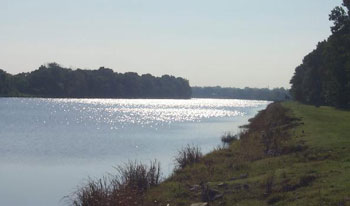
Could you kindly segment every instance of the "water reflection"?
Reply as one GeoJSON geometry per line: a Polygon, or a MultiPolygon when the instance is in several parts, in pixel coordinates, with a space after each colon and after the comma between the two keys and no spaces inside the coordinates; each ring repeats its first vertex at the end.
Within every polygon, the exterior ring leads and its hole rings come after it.
{"type": "Polygon", "coordinates": [[[117,99],[56,99],[0,98],[0,183],[0,205],[32,206],[49,205],[59,205],[59,199],[68,194],[88,176],[98,177],[111,170],[113,166],[129,160],[137,159],[143,161],[147,161],[156,158],[161,162],[164,174],[169,174],[173,167],[173,157],[179,148],[187,144],[199,145],[206,153],[219,144],[219,136],[226,131],[236,132],[239,125],[245,124],[257,111],[263,109],[269,102],[259,101],[204,99],[180,100],[153,100],[137,99],[133,100],[117,99]]]}

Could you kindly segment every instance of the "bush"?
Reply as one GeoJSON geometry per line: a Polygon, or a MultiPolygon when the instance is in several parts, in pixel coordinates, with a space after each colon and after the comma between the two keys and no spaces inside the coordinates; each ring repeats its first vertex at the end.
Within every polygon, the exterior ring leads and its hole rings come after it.
{"type": "Polygon", "coordinates": [[[110,194],[110,190],[107,179],[103,178],[104,179],[95,180],[89,179],[87,184],[84,186],[80,188],[74,193],[74,197],[72,197],[71,204],[71,205],[76,206],[86,206],[91,205],[98,206],[107,205],[109,201],[110,194]]]}
{"type": "Polygon", "coordinates": [[[130,162],[124,165],[125,166],[120,166],[116,167],[116,169],[118,173],[113,179],[113,184],[118,187],[121,187],[125,185],[131,186],[140,190],[146,191],[150,188],[159,184],[161,180],[160,166],[160,162],[154,161],[150,163],[150,166],[135,162],[130,162]]]}
{"type": "Polygon", "coordinates": [[[117,172],[114,176],[110,175],[101,179],[95,180],[89,179],[86,185],[83,186],[70,196],[70,200],[69,201],[72,206],[105,206],[114,205],[119,206],[142,205],[144,193],[151,188],[157,185],[161,182],[160,163],[156,161],[151,162],[149,166],[138,162],[130,162],[116,168],[117,172]]]}
{"type": "Polygon", "coordinates": [[[191,165],[195,163],[198,163],[203,156],[203,155],[199,147],[198,146],[194,146],[188,145],[187,146],[178,151],[178,153],[176,157],[175,158],[176,168],[181,169],[185,168],[187,166],[191,165]]]}
{"type": "Polygon", "coordinates": [[[229,145],[233,142],[238,140],[238,135],[234,135],[228,132],[229,133],[224,134],[221,138],[221,140],[224,145],[224,146],[229,145]]]}

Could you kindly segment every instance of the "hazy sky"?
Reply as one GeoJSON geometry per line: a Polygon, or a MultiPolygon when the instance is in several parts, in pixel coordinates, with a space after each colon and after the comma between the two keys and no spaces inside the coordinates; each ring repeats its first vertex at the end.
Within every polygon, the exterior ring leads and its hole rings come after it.
{"type": "Polygon", "coordinates": [[[189,79],[192,86],[268,87],[289,87],[289,82],[295,67],[301,63],[303,57],[315,48],[316,44],[330,35],[328,16],[332,8],[341,4],[342,0],[94,0],[0,0],[0,68],[13,74],[37,69],[40,65],[50,62],[56,62],[66,67],[96,69],[102,66],[111,68],[118,72],[134,71],[140,74],[149,73],[156,75],[169,74],[189,79]]]}

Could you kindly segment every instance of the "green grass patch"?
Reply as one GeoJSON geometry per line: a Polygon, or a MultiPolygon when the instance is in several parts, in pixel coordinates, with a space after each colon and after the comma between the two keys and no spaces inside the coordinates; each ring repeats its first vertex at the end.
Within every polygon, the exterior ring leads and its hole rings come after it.
{"type": "Polygon", "coordinates": [[[205,200],[209,201],[210,205],[230,205],[250,206],[279,205],[283,206],[318,205],[350,205],[350,112],[339,110],[329,107],[317,107],[305,105],[294,102],[274,103],[253,118],[242,134],[240,140],[232,142],[230,146],[215,151],[201,158],[199,162],[176,171],[173,175],[163,183],[148,192],[145,200],[144,205],[187,205],[205,200]]]}

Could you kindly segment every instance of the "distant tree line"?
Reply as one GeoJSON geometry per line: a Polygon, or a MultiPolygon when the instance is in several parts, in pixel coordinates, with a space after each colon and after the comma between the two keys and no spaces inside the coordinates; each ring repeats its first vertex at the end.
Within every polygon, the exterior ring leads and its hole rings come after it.
{"type": "Polygon", "coordinates": [[[15,95],[15,94],[12,83],[11,75],[0,69],[0,95],[3,96],[10,96],[15,95]]]}
{"type": "Polygon", "coordinates": [[[15,75],[11,75],[0,69],[0,96],[24,96],[43,97],[66,98],[184,98],[182,99],[191,98],[191,88],[188,81],[182,78],[166,75],[160,77],[156,77],[149,74],[139,75],[133,72],[123,73],[118,73],[110,69],[102,67],[97,70],[83,70],[81,69],[73,70],[69,68],[64,68],[56,63],[49,63],[32,72],[26,73],[22,73],[15,75]]]}
{"type": "Polygon", "coordinates": [[[324,105],[334,106],[340,108],[350,108],[350,0],[343,0],[343,6],[335,7],[329,16],[329,19],[335,23],[331,28],[332,34],[326,41],[318,43],[317,48],[306,56],[305,56],[301,65],[296,68],[295,73],[290,82],[292,86],[291,89],[291,93],[295,99],[302,102],[319,106],[324,105]]]}
{"type": "Polygon", "coordinates": [[[192,87],[192,97],[197,98],[216,98],[237,99],[260,100],[281,101],[290,99],[289,91],[283,88],[267,89],[269,88],[249,88],[247,87],[243,89],[237,88],[225,88],[217,86],[218,87],[192,87]]]}

